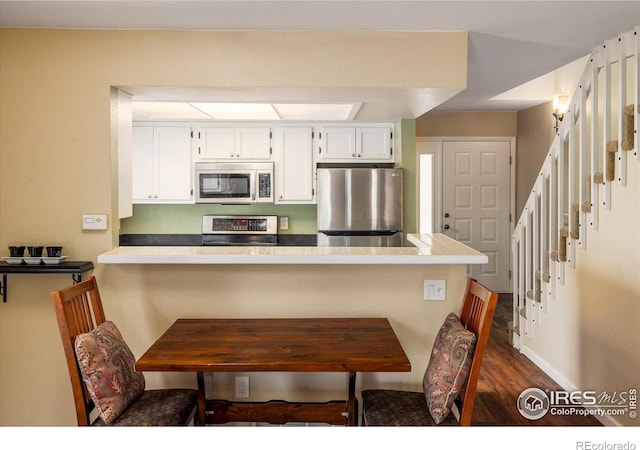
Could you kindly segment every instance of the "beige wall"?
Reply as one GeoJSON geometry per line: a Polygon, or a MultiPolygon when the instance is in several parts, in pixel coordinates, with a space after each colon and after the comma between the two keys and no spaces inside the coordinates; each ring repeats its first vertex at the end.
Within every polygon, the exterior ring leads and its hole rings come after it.
{"type": "MultiPolygon", "coordinates": [[[[466,81],[466,33],[252,33],[35,30],[1,29],[0,34],[0,247],[3,256],[9,244],[62,245],[71,260],[96,260],[98,254],[110,249],[119,224],[113,222],[110,103],[110,87],[129,85],[170,86],[361,86],[406,87],[424,84],[463,87],[466,81]],[[82,232],[82,213],[109,213],[108,232],[82,232]],[[427,56],[416,61],[418,52],[427,56]]],[[[382,315],[390,317],[414,365],[414,373],[380,376],[393,385],[418,387],[433,337],[446,312],[457,310],[465,275],[462,267],[284,266],[235,268],[182,266],[126,267],[98,265],[95,271],[104,296],[106,313],[118,323],[137,356],[178,316],[382,315]],[[447,279],[447,302],[437,303],[422,301],[422,280],[429,277],[447,279]]],[[[0,304],[0,425],[74,425],[74,417],[70,386],[48,292],[72,283],[69,275],[26,276],[10,275],[7,304],[0,304]]],[[[193,377],[149,375],[149,386],[194,383],[193,377]]],[[[264,389],[260,389],[261,381],[252,378],[252,394],[257,396],[270,390],[267,376],[264,389]]],[[[378,376],[361,377],[368,386],[376,385],[378,376]]],[[[328,384],[331,396],[344,381],[328,384]]]]}
{"type": "Polygon", "coordinates": [[[518,150],[516,161],[516,217],[519,217],[529,196],[549,149],[554,136],[554,119],[552,115],[552,103],[548,102],[522,111],[517,113],[517,146],[518,150]]]}
{"type": "MultiPolygon", "coordinates": [[[[532,337],[524,339],[525,352],[550,373],[566,387],[599,392],[627,392],[640,387],[640,328],[637,323],[640,316],[640,193],[640,162],[630,159],[627,174],[627,187],[612,183],[612,211],[600,208],[599,224],[597,232],[586,227],[586,250],[576,249],[575,268],[565,267],[565,285],[557,284],[556,300],[547,302],[546,312],[541,315],[537,326],[532,328],[532,337]]],[[[638,420],[625,415],[611,418],[623,425],[638,426],[638,420]]]]}
{"type": "Polygon", "coordinates": [[[433,111],[427,113],[416,119],[416,136],[421,137],[441,137],[445,136],[466,137],[486,137],[507,136],[511,137],[516,136],[517,130],[517,114],[514,112],[445,112],[433,111]]]}

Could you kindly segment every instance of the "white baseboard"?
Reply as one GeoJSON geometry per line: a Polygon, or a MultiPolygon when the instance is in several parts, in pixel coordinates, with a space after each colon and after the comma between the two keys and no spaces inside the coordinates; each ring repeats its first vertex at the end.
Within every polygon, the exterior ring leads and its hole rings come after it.
{"type": "MultiPolygon", "coordinates": [[[[538,367],[557,383],[566,391],[572,392],[580,389],[574,385],[554,368],[546,361],[526,346],[522,345],[520,349],[520,352],[534,363],[538,367]]],[[[623,426],[616,420],[607,416],[601,416],[595,415],[594,417],[605,426],[623,426]]]]}

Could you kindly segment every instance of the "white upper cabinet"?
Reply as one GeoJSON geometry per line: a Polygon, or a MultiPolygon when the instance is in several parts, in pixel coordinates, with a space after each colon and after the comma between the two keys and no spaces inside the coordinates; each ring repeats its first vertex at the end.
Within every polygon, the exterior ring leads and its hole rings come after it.
{"type": "Polygon", "coordinates": [[[191,127],[173,127],[133,126],[132,172],[132,195],[134,203],[189,203],[193,201],[192,189],[191,146],[191,127]]]}
{"type": "Polygon", "coordinates": [[[207,127],[197,131],[200,141],[198,147],[197,157],[201,160],[219,160],[226,161],[249,160],[270,160],[272,151],[271,148],[271,131],[269,127],[207,127]]]}
{"type": "Polygon", "coordinates": [[[393,125],[382,125],[380,126],[358,127],[324,127],[320,129],[320,137],[318,149],[318,160],[324,162],[393,162],[393,125]]]}
{"type": "Polygon", "coordinates": [[[356,130],[352,127],[325,127],[320,130],[319,160],[332,160],[336,161],[351,160],[355,159],[356,155],[356,130]]]}
{"type": "Polygon", "coordinates": [[[275,203],[314,203],[313,173],[313,136],[311,127],[282,127],[273,129],[274,166],[275,180],[275,203]]]}
{"type": "Polygon", "coordinates": [[[393,127],[371,127],[369,128],[356,128],[356,144],[357,158],[368,161],[375,160],[380,160],[389,161],[393,159],[392,143],[393,127]]]}

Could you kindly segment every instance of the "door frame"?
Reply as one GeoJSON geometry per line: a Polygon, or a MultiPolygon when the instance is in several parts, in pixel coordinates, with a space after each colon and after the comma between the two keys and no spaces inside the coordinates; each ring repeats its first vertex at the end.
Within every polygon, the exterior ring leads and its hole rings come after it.
{"type": "Polygon", "coordinates": [[[420,175],[420,156],[423,154],[434,154],[434,197],[433,224],[434,232],[442,233],[442,206],[443,184],[443,144],[446,142],[510,142],[510,191],[509,212],[510,216],[509,225],[509,253],[510,269],[512,266],[512,237],[515,229],[516,175],[516,138],[507,136],[489,137],[484,136],[472,137],[440,136],[432,137],[416,137],[416,152],[417,192],[416,198],[417,224],[417,229],[420,230],[420,188],[421,184],[420,175]],[[426,149],[420,149],[419,143],[432,143],[433,145],[429,151],[426,149]]]}

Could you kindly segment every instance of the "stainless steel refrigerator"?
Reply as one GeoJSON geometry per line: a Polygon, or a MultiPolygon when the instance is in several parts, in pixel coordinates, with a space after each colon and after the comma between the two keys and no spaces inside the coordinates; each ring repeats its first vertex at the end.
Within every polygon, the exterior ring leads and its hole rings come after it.
{"type": "Polygon", "coordinates": [[[317,198],[318,246],[334,246],[401,247],[403,243],[402,223],[403,213],[403,176],[402,169],[370,168],[320,168],[317,172],[317,198]]]}

